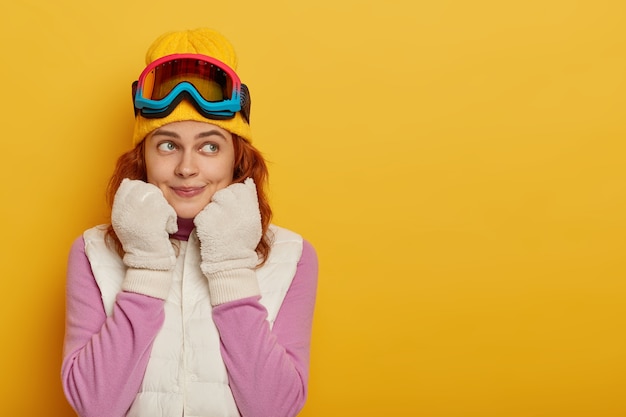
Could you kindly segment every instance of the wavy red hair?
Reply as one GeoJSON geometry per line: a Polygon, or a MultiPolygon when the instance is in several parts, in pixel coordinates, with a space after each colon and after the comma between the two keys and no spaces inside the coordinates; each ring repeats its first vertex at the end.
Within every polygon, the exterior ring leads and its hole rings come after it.
{"type": "MultiPolygon", "coordinates": [[[[266,162],[261,153],[251,144],[246,140],[233,134],[233,141],[235,158],[233,178],[233,183],[242,182],[248,178],[252,178],[256,185],[258,197],[263,236],[256,249],[262,265],[269,255],[271,247],[271,238],[267,233],[272,217],[272,212],[266,191],[269,175],[266,162]]],[[[108,184],[106,194],[108,205],[112,207],[116,191],[124,178],[147,181],[147,174],[145,164],[144,140],[136,146],[136,147],[120,156],[117,161],[116,166],[108,184]]],[[[123,257],[124,252],[120,241],[110,224],[107,230],[107,236],[113,244],[117,252],[123,257]]]]}

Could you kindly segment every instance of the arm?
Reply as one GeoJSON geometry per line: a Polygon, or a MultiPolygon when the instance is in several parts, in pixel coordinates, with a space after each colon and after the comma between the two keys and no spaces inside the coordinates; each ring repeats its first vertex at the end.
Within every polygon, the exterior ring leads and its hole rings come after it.
{"type": "Polygon", "coordinates": [[[99,291],[84,249],[83,237],[77,239],[71,249],[69,258],[66,293],[66,326],[62,370],[62,385],[68,401],[80,416],[124,416],[138,391],[147,364],[152,343],[164,320],[164,300],[134,293],[122,292],[118,295],[113,313],[110,317],[106,316],[99,291]]]}
{"type": "Polygon", "coordinates": [[[270,416],[274,417],[295,416],[303,407],[306,399],[308,378],[311,330],[317,283],[318,266],[316,252],[309,243],[304,241],[303,252],[294,278],[272,329],[270,329],[265,308],[259,302],[259,296],[250,297],[225,303],[214,307],[213,318],[220,334],[222,355],[228,371],[231,388],[242,417],[257,416],[270,416]]]}
{"type": "Polygon", "coordinates": [[[84,238],[78,239],[71,249],[68,268],[66,333],[62,371],[63,385],[68,400],[81,416],[123,416],[131,405],[139,389],[148,361],[153,342],[164,321],[164,302],[171,286],[172,272],[176,262],[176,256],[168,235],[177,231],[176,212],[167,202],[162,193],[156,186],[137,180],[124,179],[116,192],[112,208],[111,218],[112,226],[124,249],[123,262],[127,268],[122,284],[122,291],[118,294],[111,317],[107,317],[100,298],[100,290],[96,283],[85,250],[84,238]]]}

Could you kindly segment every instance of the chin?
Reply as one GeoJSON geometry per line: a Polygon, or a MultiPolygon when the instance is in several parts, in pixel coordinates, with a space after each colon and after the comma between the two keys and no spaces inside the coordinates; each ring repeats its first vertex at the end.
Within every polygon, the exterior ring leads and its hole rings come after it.
{"type": "Polygon", "coordinates": [[[176,208],[175,206],[175,210],[178,218],[185,219],[191,219],[195,218],[197,214],[201,211],[202,208],[190,209],[192,208],[176,208]]]}

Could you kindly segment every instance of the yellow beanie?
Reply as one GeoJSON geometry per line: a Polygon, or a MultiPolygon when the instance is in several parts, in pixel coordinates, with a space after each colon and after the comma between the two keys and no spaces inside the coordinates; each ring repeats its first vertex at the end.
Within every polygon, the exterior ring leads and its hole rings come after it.
{"type": "MultiPolygon", "coordinates": [[[[167,33],[157,38],[146,53],[146,65],[164,56],[172,54],[193,53],[206,55],[222,61],[236,71],[237,67],[237,57],[233,47],[225,37],[216,31],[204,28],[199,29],[167,33]]],[[[237,112],[234,118],[225,120],[208,119],[198,113],[192,104],[184,100],[165,118],[145,118],[138,114],[135,120],[133,139],[133,147],[141,142],[149,133],[158,128],[173,122],[191,120],[209,123],[220,127],[249,141],[252,139],[250,126],[242,116],[241,112],[237,112]]]]}

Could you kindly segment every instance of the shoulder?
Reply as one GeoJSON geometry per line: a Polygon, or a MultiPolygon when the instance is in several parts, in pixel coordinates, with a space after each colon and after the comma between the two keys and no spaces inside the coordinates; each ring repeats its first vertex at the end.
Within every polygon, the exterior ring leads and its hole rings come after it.
{"type": "Polygon", "coordinates": [[[87,256],[87,248],[95,242],[104,241],[108,225],[98,225],[86,230],[74,240],[70,248],[70,259],[74,258],[83,258],[87,256]]]}
{"type": "Polygon", "coordinates": [[[85,242],[86,243],[94,241],[104,241],[108,227],[108,225],[102,224],[103,225],[98,225],[84,231],[82,237],[85,242]]]}
{"type": "Polygon", "coordinates": [[[271,249],[266,263],[296,263],[300,258],[302,254],[303,244],[303,240],[300,235],[290,230],[271,224],[267,233],[271,243],[271,249]]]}
{"type": "Polygon", "coordinates": [[[300,263],[306,262],[307,263],[313,263],[317,265],[318,261],[317,253],[313,245],[307,240],[303,239],[302,246],[302,253],[300,263]]]}
{"type": "Polygon", "coordinates": [[[287,247],[291,248],[291,253],[296,256],[300,263],[304,262],[317,264],[317,254],[315,249],[311,243],[296,232],[274,224],[271,224],[268,232],[270,235],[272,242],[272,250],[276,249],[277,247],[283,250],[287,247]]]}
{"type": "Polygon", "coordinates": [[[303,239],[299,234],[286,228],[272,224],[269,227],[268,232],[273,244],[285,242],[292,242],[301,243],[303,239]]]}
{"type": "Polygon", "coordinates": [[[74,240],[70,248],[69,255],[69,263],[70,269],[74,269],[77,267],[80,269],[86,269],[85,267],[90,265],[94,257],[94,253],[99,252],[108,252],[105,240],[107,225],[99,225],[86,230],[74,240]]]}
{"type": "Polygon", "coordinates": [[[70,252],[70,257],[80,256],[80,255],[84,256],[85,252],[85,242],[84,237],[85,236],[81,235],[77,237],[76,237],[71,246],[70,249],[69,254],[70,252]]]}
{"type": "Polygon", "coordinates": [[[84,252],[92,264],[100,264],[116,266],[121,265],[122,259],[107,239],[107,235],[108,225],[98,225],[83,232],[82,238],[84,242],[84,252]]]}

